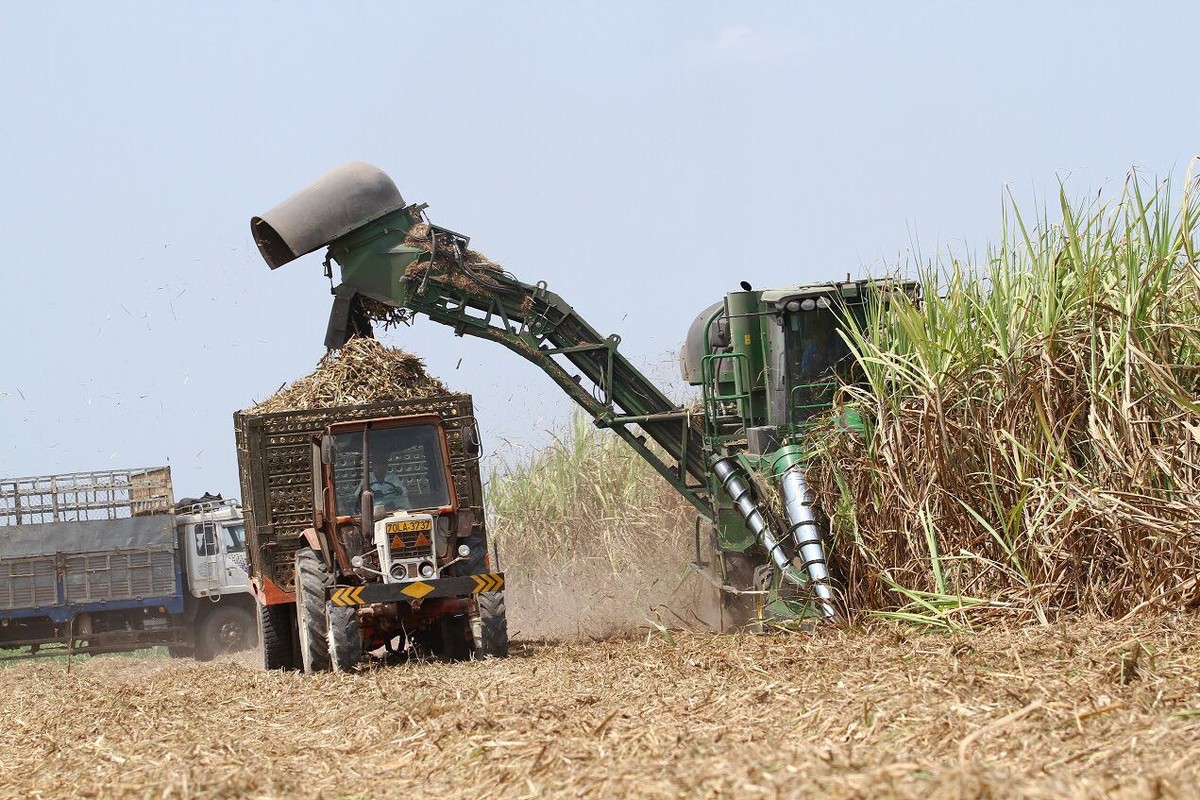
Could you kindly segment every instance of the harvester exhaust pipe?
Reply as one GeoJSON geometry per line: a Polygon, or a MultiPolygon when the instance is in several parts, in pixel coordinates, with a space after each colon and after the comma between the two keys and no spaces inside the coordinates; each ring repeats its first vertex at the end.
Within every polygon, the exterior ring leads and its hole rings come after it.
{"type": "Polygon", "coordinates": [[[785,579],[797,586],[803,586],[806,582],[795,570],[789,558],[783,551],[778,540],[754,500],[749,487],[740,474],[735,461],[731,458],[717,456],[712,463],[712,468],[727,493],[733,501],[738,512],[763,548],[768,552],[785,579]]]}
{"type": "Polygon", "coordinates": [[[812,508],[812,497],[800,464],[793,464],[778,479],[791,529],[790,534],[796,544],[798,552],[809,575],[813,589],[820,602],[822,613],[828,620],[836,617],[833,593],[818,522],[812,508]]]}

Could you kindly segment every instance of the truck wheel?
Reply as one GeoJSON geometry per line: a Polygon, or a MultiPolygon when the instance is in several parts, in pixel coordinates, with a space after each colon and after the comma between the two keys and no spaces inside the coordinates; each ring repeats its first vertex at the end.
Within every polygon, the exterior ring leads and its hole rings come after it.
{"type": "Polygon", "coordinates": [[[264,669],[293,671],[300,668],[296,656],[296,643],[293,628],[293,607],[287,604],[281,604],[265,606],[256,603],[256,613],[260,646],[261,662],[264,669]]]}
{"type": "Polygon", "coordinates": [[[476,658],[493,657],[508,657],[508,640],[504,592],[485,592],[477,595],[478,621],[472,620],[472,626],[475,642],[475,650],[474,654],[476,658]]]}
{"type": "Polygon", "coordinates": [[[331,667],[328,640],[328,617],[326,611],[326,587],[332,583],[329,573],[319,556],[309,547],[296,552],[295,565],[296,608],[299,637],[301,666],[306,673],[329,671],[331,667]]]}
{"type": "Polygon", "coordinates": [[[356,608],[338,606],[328,603],[326,609],[328,624],[328,652],[332,669],[339,672],[350,672],[362,659],[362,642],[359,622],[356,608]]]}
{"type": "Polygon", "coordinates": [[[201,643],[196,652],[202,651],[210,658],[216,656],[248,649],[256,645],[256,638],[254,621],[248,611],[240,607],[221,605],[211,611],[202,622],[200,631],[201,643]]]}

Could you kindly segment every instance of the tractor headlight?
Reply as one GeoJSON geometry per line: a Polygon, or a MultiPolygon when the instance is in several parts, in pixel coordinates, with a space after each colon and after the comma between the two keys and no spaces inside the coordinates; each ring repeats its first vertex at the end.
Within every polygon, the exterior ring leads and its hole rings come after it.
{"type": "Polygon", "coordinates": [[[419,566],[419,573],[422,578],[432,578],[435,573],[434,565],[430,562],[421,562],[419,566]]]}
{"type": "Polygon", "coordinates": [[[460,558],[467,558],[470,554],[470,547],[465,544],[460,544],[457,550],[457,553],[460,558]]]}

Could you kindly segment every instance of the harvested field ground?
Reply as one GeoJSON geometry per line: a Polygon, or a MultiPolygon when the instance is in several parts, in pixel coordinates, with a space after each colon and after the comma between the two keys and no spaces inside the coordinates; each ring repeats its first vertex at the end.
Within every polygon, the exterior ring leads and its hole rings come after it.
{"type": "Polygon", "coordinates": [[[657,633],[601,642],[519,644],[508,661],[398,664],[347,675],[306,676],[258,671],[248,658],[208,664],[162,659],[101,658],[64,663],[22,663],[0,671],[0,795],[7,797],[213,798],[520,797],[1194,797],[1200,788],[1200,619],[1192,616],[1120,622],[1075,621],[1051,627],[991,628],[980,634],[920,634],[882,622],[851,632],[827,630],[814,635],[719,636],[695,633],[657,633]]]}

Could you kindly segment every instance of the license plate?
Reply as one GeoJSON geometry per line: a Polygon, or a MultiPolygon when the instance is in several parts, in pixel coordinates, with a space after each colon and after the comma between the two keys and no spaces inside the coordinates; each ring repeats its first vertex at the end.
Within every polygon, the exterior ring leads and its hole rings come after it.
{"type": "Polygon", "coordinates": [[[386,523],[385,531],[389,534],[394,534],[421,531],[428,531],[432,529],[432,524],[430,520],[405,520],[386,523]]]}

